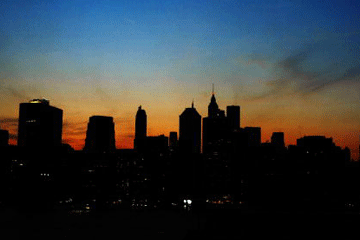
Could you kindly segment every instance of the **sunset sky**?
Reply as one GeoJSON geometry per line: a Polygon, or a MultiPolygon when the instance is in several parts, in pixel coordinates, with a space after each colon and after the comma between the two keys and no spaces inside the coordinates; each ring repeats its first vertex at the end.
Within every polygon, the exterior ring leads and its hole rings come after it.
{"type": "Polygon", "coordinates": [[[296,139],[306,135],[322,135],[333,138],[336,145],[350,147],[354,159],[358,159],[360,126],[360,1],[303,1],[211,0],[172,1],[133,0],[129,1],[109,0],[36,1],[2,0],[0,4],[0,128],[9,130],[12,144],[16,144],[19,104],[34,98],[48,98],[51,105],[64,110],[63,140],[77,149],[83,149],[88,119],[93,115],[114,116],[117,148],[133,148],[135,116],[139,104],[145,109],[148,117],[148,135],[164,134],[168,137],[170,131],[178,131],[180,113],[194,101],[196,109],[204,118],[207,114],[207,107],[210,101],[212,84],[214,82],[217,101],[221,110],[232,104],[241,105],[241,126],[260,126],[262,130],[262,142],[268,141],[273,131],[284,131],[286,144],[296,144],[296,139]]]}

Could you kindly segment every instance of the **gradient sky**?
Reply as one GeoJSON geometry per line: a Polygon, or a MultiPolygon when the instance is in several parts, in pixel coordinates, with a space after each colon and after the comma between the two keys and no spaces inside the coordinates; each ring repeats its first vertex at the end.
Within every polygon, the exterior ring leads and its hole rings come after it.
{"type": "Polygon", "coordinates": [[[360,42],[360,1],[264,1],[200,0],[182,1],[174,0],[151,1],[85,0],[39,1],[1,0],[0,7],[0,127],[9,130],[12,144],[16,145],[19,103],[42,97],[50,99],[50,104],[64,110],[63,140],[77,149],[83,148],[88,118],[93,115],[114,116],[117,148],[133,148],[135,116],[139,104],[146,110],[148,118],[148,135],[164,134],[168,136],[170,131],[178,131],[179,116],[185,107],[189,107],[193,99],[198,112],[205,118],[211,94],[211,84],[215,84],[216,97],[221,110],[232,104],[241,105],[241,126],[260,126],[262,130],[262,141],[268,141],[273,131],[285,131],[286,144],[295,144],[297,138],[306,135],[322,135],[333,138],[337,145],[351,148],[353,158],[358,158],[360,122],[360,42]]]}

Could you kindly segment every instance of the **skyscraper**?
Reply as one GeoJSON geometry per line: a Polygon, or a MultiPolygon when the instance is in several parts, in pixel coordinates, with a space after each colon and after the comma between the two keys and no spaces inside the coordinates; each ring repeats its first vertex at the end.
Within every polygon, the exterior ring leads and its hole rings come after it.
{"type": "Polygon", "coordinates": [[[182,151],[194,153],[200,153],[201,147],[201,117],[194,107],[194,106],[193,102],[191,108],[186,108],[180,116],[179,118],[180,122],[179,127],[179,137],[180,151],[182,151]]]}
{"type": "Polygon", "coordinates": [[[205,191],[214,195],[211,196],[215,198],[221,195],[228,193],[230,190],[231,170],[230,168],[231,164],[230,157],[232,153],[230,137],[230,130],[229,119],[225,116],[225,112],[219,108],[213,91],[208,109],[208,116],[203,119],[203,147],[205,176],[204,177],[204,183],[205,191]]]}
{"type": "Polygon", "coordinates": [[[224,147],[224,143],[225,143],[228,136],[229,128],[228,120],[225,116],[225,112],[219,109],[214,93],[212,93],[211,101],[208,107],[208,117],[203,118],[203,153],[216,152],[221,151],[220,149],[224,147]]]}
{"type": "Polygon", "coordinates": [[[18,145],[25,147],[50,147],[61,146],[62,142],[62,121],[63,111],[60,109],[49,105],[49,101],[45,99],[34,99],[26,103],[20,103],[19,117],[18,140],[18,145]]]}
{"type": "Polygon", "coordinates": [[[230,129],[232,131],[241,129],[240,128],[240,106],[237,106],[233,105],[231,106],[227,106],[227,110],[226,112],[230,129]]]}
{"type": "Polygon", "coordinates": [[[211,98],[210,103],[208,106],[208,117],[213,118],[215,118],[219,116],[219,110],[220,112],[218,105],[216,101],[215,94],[213,93],[211,98]]]}
{"type": "Polygon", "coordinates": [[[252,147],[257,147],[261,145],[261,128],[259,127],[245,127],[244,130],[243,130],[246,136],[247,142],[247,146],[252,147]]]}
{"type": "Polygon", "coordinates": [[[141,106],[140,105],[136,114],[135,123],[135,132],[134,147],[136,150],[140,150],[144,149],[145,140],[147,136],[147,116],[145,110],[141,108],[141,106]]]}
{"type": "Polygon", "coordinates": [[[283,148],[285,147],[284,136],[284,132],[273,132],[273,133],[271,137],[271,144],[277,147],[281,147],[283,148]]]}
{"type": "Polygon", "coordinates": [[[106,153],[115,151],[115,135],[113,119],[112,117],[104,116],[93,116],[89,118],[89,121],[86,135],[85,146],[84,150],[89,152],[106,153]]]}

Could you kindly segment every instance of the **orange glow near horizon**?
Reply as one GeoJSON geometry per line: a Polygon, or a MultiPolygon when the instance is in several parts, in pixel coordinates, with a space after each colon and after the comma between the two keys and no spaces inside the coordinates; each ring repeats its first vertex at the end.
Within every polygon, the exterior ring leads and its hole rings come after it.
{"type": "MultiPolygon", "coordinates": [[[[355,135],[349,135],[345,138],[343,138],[341,132],[336,135],[331,136],[326,134],[320,134],[316,131],[309,131],[305,134],[301,134],[298,129],[293,130],[289,129],[288,131],[285,131],[285,142],[286,146],[292,145],[296,145],[296,140],[301,137],[305,136],[318,135],[322,135],[328,137],[332,137],[335,144],[343,148],[348,147],[351,151],[351,156],[353,160],[358,160],[359,154],[358,136],[354,134],[355,135]]],[[[82,150],[85,144],[86,133],[79,135],[66,134],[68,133],[64,131],[63,136],[63,142],[69,144],[76,150],[82,150]]],[[[128,132],[128,135],[121,135],[116,132],[116,145],[117,149],[133,149],[134,132],[128,132]]],[[[166,128],[167,131],[165,133],[164,129],[158,128],[160,129],[155,129],[148,132],[148,136],[155,136],[163,134],[166,136],[169,136],[170,131],[174,131],[178,132],[178,130],[170,128],[166,128]]],[[[271,136],[273,131],[265,131],[270,127],[262,127],[262,142],[270,141],[271,136]]],[[[10,145],[17,145],[17,140],[12,138],[8,141],[10,145]]]]}
{"type": "MultiPolygon", "coordinates": [[[[241,111],[241,127],[252,126],[261,128],[263,142],[269,141],[273,132],[284,132],[286,145],[296,145],[296,140],[304,136],[319,135],[333,138],[334,143],[342,148],[350,147],[352,159],[359,160],[359,139],[356,120],[353,115],[339,114],[335,117],[330,110],[320,111],[319,106],[314,106],[313,101],[302,100],[295,103],[293,99],[281,105],[277,99],[271,102],[263,101],[235,101],[221,88],[216,96],[220,109],[225,109],[229,105],[240,105],[241,111]]],[[[136,101],[125,101],[123,105],[117,106],[116,101],[102,105],[103,101],[96,100],[80,102],[67,99],[62,104],[58,104],[59,100],[53,102],[53,106],[63,109],[63,142],[69,144],[76,150],[80,150],[84,147],[89,116],[96,115],[113,116],[115,125],[115,132],[116,148],[121,149],[132,149],[133,145],[135,129],[135,117],[138,106],[142,105],[147,114],[147,136],[154,136],[163,135],[168,136],[171,131],[179,132],[179,116],[185,108],[191,106],[192,97],[175,94],[166,101],[159,102],[156,97],[152,100],[141,99],[136,101]]],[[[12,103],[13,108],[7,107],[7,117],[3,118],[0,128],[10,131],[10,144],[16,145],[18,118],[18,105],[12,103]]],[[[202,117],[206,116],[211,93],[201,93],[199,97],[195,99],[195,107],[202,117]]]]}
{"type": "Polygon", "coordinates": [[[63,110],[63,141],[79,151],[84,145],[89,117],[95,115],[112,116],[114,120],[116,145],[119,149],[133,147],[135,115],[139,104],[146,110],[148,122],[148,136],[164,135],[168,136],[170,131],[179,131],[179,116],[194,99],[195,107],[201,116],[205,118],[212,91],[214,91],[220,109],[226,110],[226,106],[238,104],[241,108],[241,127],[252,126],[262,128],[262,142],[269,142],[272,132],[284,131],[286,144],[296,144],[296,139],[306,135],[319,135],[333,138],[336,145],[351,148],[352,158],[359,159],[360,103],[360,69],[358,52],[360,40],[357,5],[351,1],[333,1],[329,4],[318,3],[310,5],[302,1],[265,1],[254,4],[250,1],[212,1],[177,1],[171,4],[165,1],[96,1],[95,5],[87,1],[64,1],[48,1],[44,4],[39,1],[2,1],[1,41],[0,68],[0,128],[10,131],[10,144],[16,144],[19,104],[34,99],[48,98],[51,105],[63,110]]]}

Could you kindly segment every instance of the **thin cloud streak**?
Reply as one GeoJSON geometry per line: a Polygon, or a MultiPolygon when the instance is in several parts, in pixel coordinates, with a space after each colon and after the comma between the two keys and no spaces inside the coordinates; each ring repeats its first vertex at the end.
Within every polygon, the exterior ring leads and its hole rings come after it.
{"type": "MultiPolygon", "coordinates": [[[[321,43],[317,43],[305,46],[299,51],[294,51],[287,57],[276,62],[273,68],[273,72],[272,77],[265,82],[266,90],[259,94],[248,98],[247,100],[252,101],[265,99],[271,97],[276,98],[280,98],[297,95],[302,97],[306,97],[316,93],[318,93],[335,84],[346,81],[357,81],[360,76],[360,67],[358,59],[347,59],[348,63],[345,67],[342,61],[325,62],[327,65],[319,69],[312,69],[314,65],[319,63],[313,61],[315,61],[316,56],[322,55],[321,43]]],[[[263,67],[264,58],[256,55],[249,56],[255,59],[249,59],[249,63],[254,63],[261,62],[263,67]]]]}
{"type": "Polygon", "coordinates": [[[8,91],[6,92],[9,92],[11,96],[12,96],[22,101],[26,101],[30,99],[28,95],[21,92],[11,87],[1,87],[6,90],[8,91]]]}

